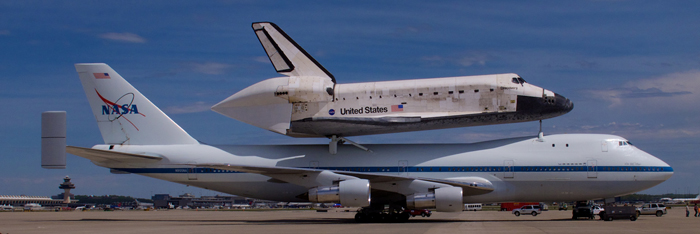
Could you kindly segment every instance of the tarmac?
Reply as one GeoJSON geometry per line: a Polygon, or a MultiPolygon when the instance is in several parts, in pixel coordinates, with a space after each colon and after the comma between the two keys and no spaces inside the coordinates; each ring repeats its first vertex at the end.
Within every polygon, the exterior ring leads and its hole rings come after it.
{"type": "Polygon", "coordinates": [[[404,223],[354,223],[354,212],[336,212],[332,210],[326,213],[308,210],[258,211],[205,211],[183,210],[133,211],[73,211],[51,212],[0,212],[0,233],[140,233],[245,233],[259,234],[268,233],[349,233],[356,234],[379,233],[385,234],[438,233],[614,233],[698,233],[700,229],[700,217],[693,217],[692,209],[689,217],[685,217],[685,210],[677,208],[669,210],[667,215],[660,217],[649,215],[642,215],[637,221],[621,220],[609,221],[595,220],[571,220],[571,211],[545,211],[537,216],[524,215],[517,217],[510,212],[488,211],[467,211],[459,213],[435,213],[430,217],[415,217],[404,223]]]}

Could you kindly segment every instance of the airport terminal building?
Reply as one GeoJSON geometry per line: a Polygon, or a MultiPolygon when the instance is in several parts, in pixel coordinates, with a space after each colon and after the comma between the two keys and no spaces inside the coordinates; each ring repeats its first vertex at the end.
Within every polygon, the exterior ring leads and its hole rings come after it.
{"type": "MultiPolygon", "coordinates": [[[[53,199],[47,196],[36,196],[14,195],[0,195],[0,205],[22,206],[33,203],[38,204],[42,206],[63,206],[63,199],[53,199]]],[[[72,199],[71,203],[75,203],[76,201],[72,199]]]]}

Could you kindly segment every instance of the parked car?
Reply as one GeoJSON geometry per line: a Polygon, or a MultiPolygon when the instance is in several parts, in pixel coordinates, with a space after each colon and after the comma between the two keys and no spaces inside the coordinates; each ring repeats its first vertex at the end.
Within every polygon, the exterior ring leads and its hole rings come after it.
{"type": "Polygon", "coordinates": [[[430,217],[432,213],[431,212],[430,210],[424,209],[419,209],[417,210],[409,210],[403,211],[408,214],[412,216],[410,217],[414,217],[418,215],[419,215],[423,217],[430,217]]]}
{"type": "Polygon", "coordinates": [[[558,210],[561,210],[559,211],[564,210],[564,211],[568,210],[568,204],[566,203],[561,203],[559,206],[558,210]]]}
{"type": "Polygon", "coordinates": [[[593,213],[593,203],[590,201],[576,201],[575,206],[572,211],[572,219],[577,219],[581,217],[587,218],[589,219],[593,219],[596,217],[593,213]]]}
{"type": "Polygon", "coordinates": [[[535,216],[542,213],[542,208],[538,205],[525,205],[520,208],[516,209],[515,208],[512,212],[515,216],[519,216],[522,214],[532,214],[530,215],[535,216]]]}
{"type": "Polygon", "coordinates": [[[667,213],[666,207],[664,204],[656,203],[647,203],[649,204],[645,204],[641,207],[636,208],[637,215],[655,215],[658,217],[660,217],[667,213]]]}
{"type": "Polygon", "coordinates": [[[593,215],[599,215],[600,213],[600,212],[604,211],[604,208],[598,205],[594,205],[593,208],[593,215]]]}
{"type": "Polygon", "coordinates": [[[615,219],[628,219],[632,221],[636,221],[638,217],[637,213],[633,206],[614,206],[606,205],[604,210],[599,213],[600,219],[607,221],[612,221],[615,219]]]}

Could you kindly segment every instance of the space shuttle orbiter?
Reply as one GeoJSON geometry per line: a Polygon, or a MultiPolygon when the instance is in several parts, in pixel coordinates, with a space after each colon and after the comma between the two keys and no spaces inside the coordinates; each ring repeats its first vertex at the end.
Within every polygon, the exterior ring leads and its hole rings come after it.
{"type": "Polygon", "coordinates": [[[341,137],[438,129],[534,121],[560,116],[572,110],[574,105],[570,100],[551,91],[530,84],[516,74],[500,74],[375,82],[338,84],[333,75],[320,64],[276,25],[269,22],[252,23],[253,29],[277,72],[286,76],[264,80],[238,92],[212,107],[214,111],[237,120],[278,133],[294,137],[341,137]]]}

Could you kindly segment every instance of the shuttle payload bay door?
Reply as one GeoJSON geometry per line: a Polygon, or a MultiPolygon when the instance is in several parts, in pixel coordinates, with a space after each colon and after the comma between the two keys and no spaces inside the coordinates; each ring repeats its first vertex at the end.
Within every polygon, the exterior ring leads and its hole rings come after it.
{"type": "Polygon", "coordinates": [[[514,178],[514,161],[512,160],[505,160],[504,163],[504,178],[514,178]]]}
{"type": "Polygon", "coordinates": [[[588,174],[588,178],[597,178],[597,160],[588,160],[587,162],[588,174]]]}

